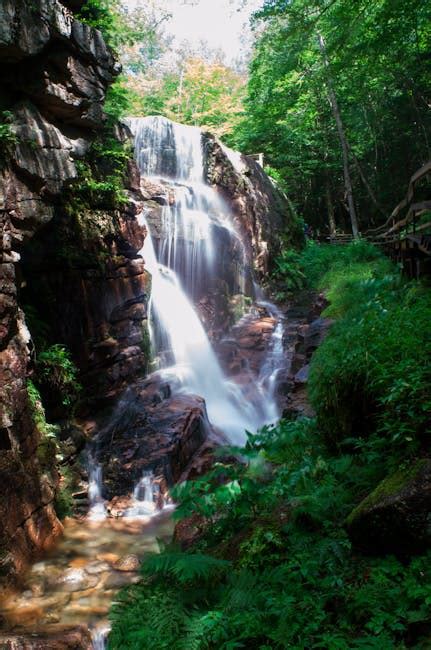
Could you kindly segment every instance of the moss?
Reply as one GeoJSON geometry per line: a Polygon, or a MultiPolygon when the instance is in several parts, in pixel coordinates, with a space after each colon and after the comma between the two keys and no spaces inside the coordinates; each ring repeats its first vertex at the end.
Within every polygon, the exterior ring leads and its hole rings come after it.
{"type": "Polygon", "coordinates": [[[148,327],[148,321],[143,322],[142,339],[140,346],[143,353],[145,357],[145,366],[144,370],[145,374],[146,374],[150,365],[152,361],[152,348],[150,335],[148,327]]]}
{"type": "Polygon", "coordinates": [[[231,297],[229,301],[229,311],[231,319],[232,324],[234,324],[242,318],[249,309],[252,303],[252,299],[249,297],[242,294],[238,294],[231,297]]]}
{"type": "Polygon", "coordinates": [[[419,473],[423,467],[427,465],[429,459],[420,459],[408,467],[399,470],[385,479],[351,512],[346,521],[346,525],[350,526],[354,521],[358,517],[363,513],[372,508],[388,497],[394,496],[402,491],[419,473]]]}
{"type": "Polygon", "coordinates": [[[37,448],[37,457],[40,464],[43,470],[50,471],[55,467],[56,462],[57,446],[56,441],[52,438],[44,437],[39,444],[37,448]]]}
{"type": "Polygon", "coordinates": [[[77,470],[76,467],[72,467],[67,465],[61,466],[61,474],[54,501],[54,507],[57,517],[61,520],[73,514],[73,499],[72,494],[76,486],[77,477],[76,479],[77,470]]]}

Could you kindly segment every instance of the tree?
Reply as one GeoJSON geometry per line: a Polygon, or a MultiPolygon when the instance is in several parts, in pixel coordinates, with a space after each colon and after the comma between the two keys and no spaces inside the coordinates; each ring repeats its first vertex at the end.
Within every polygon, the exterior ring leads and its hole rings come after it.
{"type": "Polygon", "coordinates": [[[255,19],[259,26],[250,71],[245,114],[235,133],[236,145],[245,150],[263,150],[268,163],[284,180],[285,188],[308,223],[328,230],[328,195],[336,222],[342,227],[346,217],[355,210],[360,229],[364,230],[390,212],[403,194],[410,174],[429,158],[429,133],[431,124],[429,92],[431,77],[429,64],[431,8],[429,4],[414,0],[407,4],[402,0],[381,0],[372,3],[362,0],[267,0],[255,19]],[[319,33],[324,40],[324,53],[319,43],[319,33]],[[350,178],[351,192],[346,181],[346,170],[350,178]]]}

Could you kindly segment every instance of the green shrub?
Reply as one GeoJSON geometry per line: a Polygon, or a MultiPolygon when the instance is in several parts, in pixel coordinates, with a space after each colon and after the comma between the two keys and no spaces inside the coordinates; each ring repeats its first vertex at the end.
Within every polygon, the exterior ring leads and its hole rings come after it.
{"type": "Polygon", "coordinates": [[[332,300],[326,314],[338,318],[325,341],[314,355],[311,366],[309,389],[311,401],[316,410],[320,427],[331,444],[338,444],[344,439],[374,436],[373,443],[383,446],[397,446],[400,454],[414,453],[424,441],[431,413],[431,370],[426,360],[431,353],[431,343],[428,324],[431,317],[431,299],[428,292],[416,283],[407,283],[393,269],[387,274],[387,263],[355,263],[347,269],[330,270],[323,278],[322,284],[328,288],[327,296],[332,300]]]}
{"type": "Polygon", "coordinates": [[[71,358],[70,353],[64,345],[58,344],[54,344],[40,353],[37,360],[36,367],[37,372],[36,377],[42,391],[47,394],[49,401],[59,402],[70,413],[75,405],[82,388],[77,379],[78,371],[71,358]]]}
{"type": "Polygon", "coordinates": [[[66,466],[61,468],[61,475],[60,484],[57,490],[54,502],[54,507],[58,518],[62,521],[65,517],[73,515],[72,481],[72,478],[69,467],[66,466]]]}
{"type": "Polygon", "coordinates": [[[31,380],[27,380],[27,393],[32,410],[33,419],[36,426],[42,436],[54,439],[56,436],[58,429],[55,425],[49,424],[46,420],[45,410],[43,405],[41,396],[39,390],[31,380]]]}
{"type": "Polygon", "coordinates": [[[75,14],[77,19],[99,30],[108,44],[117,52],[122,46],[133,43],[135,31],[128,25],[120,0],[86,0],[82,8],[75,14]]]}
{"type": "Polygon", "coordinates": [[[283,283],[283,290],[291,291],[300,289],[304,287],[306,283],[306,278],[301,268],[301,255],[296,251],[292,249],[288,249],[283,251],[281,255],[276,258],[274,264],[275,268],[272,275],[272,280],[278,283],[283,283]]]}

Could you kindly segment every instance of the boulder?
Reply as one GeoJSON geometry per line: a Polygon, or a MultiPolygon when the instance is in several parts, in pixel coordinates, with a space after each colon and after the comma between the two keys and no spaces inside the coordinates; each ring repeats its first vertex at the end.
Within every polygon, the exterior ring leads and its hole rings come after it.
{"type": "Polygon", "coordinates": [[[113,564],[113,568],[117,571],[124,572],[137,572],[139,568],[140,564],[139,558],[135,554],[130,554],[121,558],[113,564]]]}
{"type": "Polygon", "coordinates": [[[350,514],[346,523],[349,536],[354,546],[364,552],[372,554],[391,553],[403,556],[429,548],[431,541],[431,459],[422,459],[412,463],[405,469],[401,469],[381,482],[350,514]]]}
{"type": "Polygon", "coordinates": [[[90,632],[87,626],[66,627],[59,625],[51,625],[45,631],[41,631],[36,634],[12,634],[0,635],[0,648],[7,650],[92,650],[93,646],[90,632]]]}
{"type": "Polygon", "coordinates": [[[30,3],[26,0],[3,0],[0,6],[0,60],[8,62],[16,62],[28,57],[33,57],[41,52],[51,40],[69,39],[72,31],[72,17],[65,7],[57,0],[34,0],[30,3]]]}
{"type": "Polygon", "coordinates": [[[198,396],[175,394],[168,382],[156,374],[147,379],[139,381],[121,396],[114,411],[104,424],[100,425],[97,460],[102,464],[104,481],[104,497],[110,500],[117,496],[130,494],[145,471],[150,471],[163,482],[162,492],[166,492],[166,485],[171,485],[178,480],[194,455],[206,440],[210,430],[204,400],[198,396]]]}

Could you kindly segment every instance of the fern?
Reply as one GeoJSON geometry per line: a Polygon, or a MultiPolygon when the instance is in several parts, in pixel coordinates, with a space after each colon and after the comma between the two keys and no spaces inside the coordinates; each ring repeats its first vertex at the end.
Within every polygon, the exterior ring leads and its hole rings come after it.
{"type": "Polygon", "coordinates": [[[182,552],[168,552],[148,556],[142,566],[142,573],[147,576],[161,576],[174,578],[181,584],[200,580],[206,581],[224,574],[230,566],[230,562],[214,558],[210,556],[197,553],[194,554],[182,552]]]}

